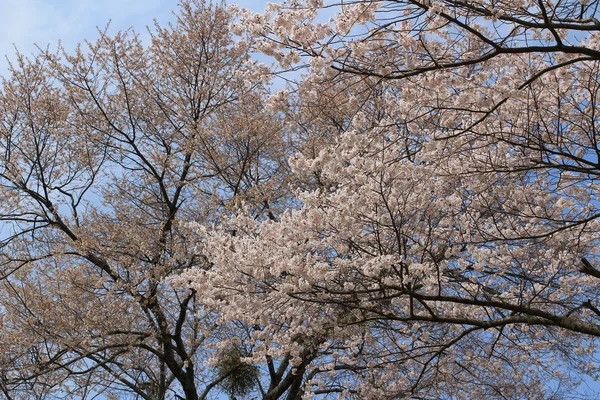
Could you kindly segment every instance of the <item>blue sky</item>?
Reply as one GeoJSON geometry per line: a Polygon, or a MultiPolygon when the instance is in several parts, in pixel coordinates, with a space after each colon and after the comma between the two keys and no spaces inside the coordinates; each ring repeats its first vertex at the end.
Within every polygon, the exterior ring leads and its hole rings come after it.
{"type": "MultiPolygon", "coordinates": [[[[174,0],[2,0],[0,6],[0,75],[5,75],[7,71],[7,62],[5,57],[14,58],[15,47],[23,54],[28,55],[36,52],[36,44],[43,48],[50,44],[53,48],[60,40],[67,49],[71,49],[84,39],[93,39],[97,38],[96,27],[104,28],[111,20],[111,32],[132,27],[144,34],[147,26],[152,24],[155,17],[162,25],[173,19],[172,11],[176,9],[178,2],[174,0]]],[[[236,2],[245,7],[258,11],[264,10],[267,0],[245,0],[236,2]]]]}
{"type": "MultiPolygon", "coordinates": [[[[54,48],[60,40],[67,49],[72,49],[85,38],[93,40],[97,37],[96,27],[104,28],[111,20],[111,32],[132,27],[137,31],[144,34],[147,26],[152,24],[155,18],[163,25],[173,19],[172,13],[177,7],[177,0],[0,0],[0,75],[7,75],[7,66],[6,55],[10,59],[14,59],[15,47],[26,56],[36,52],[36,44],[43,48],[49,45],[54,48]]],[[[260,12],[265,7],[267,0],[241,0],[238,4],[260,12]]],[[[589,390],[593,392],[600,391],[600,384],[596,382],[589,382],[589,390]]]]}

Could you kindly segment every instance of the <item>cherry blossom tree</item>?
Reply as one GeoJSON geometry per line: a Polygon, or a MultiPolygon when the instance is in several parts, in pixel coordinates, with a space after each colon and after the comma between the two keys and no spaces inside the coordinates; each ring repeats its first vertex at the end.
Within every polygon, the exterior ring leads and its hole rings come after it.
{"type": "Polygon", "coordinates": [[[164,279],[192,267],[201,269],[209,266],[204,256],[193,251],[181,222],[216,224],[241,205],[258,220],[272,218],[291,198],[287,160],[295,146],[275,108],[269,106],[269,69],[250,58],[250,38],[233,39],[228,27],[234,18],[234,9],[193,0],[182,2],[173,25],[151,29],[151,43],[145,46],[133,30],[114,34],[100,31],[98,40],[85,43],[72,53],[62,50],[55,54],[43,52],[30,59],[19,55],[2,84],[0,95],[0,217],[2,224],[0,263],[0,397],[11,399],[79,398],[194,399],[215,398],[219,393],[244,394],[256,387],[258,370],[239,361],[248,352],[239,342],[226,348],[224,340],[244,334],[244,326],[220,324],[218,315],[202,306],[203,293],[173,287],[164,279]]]}
{"type": "Polygon", "coordinates": [[[307,373],[299,392],[306,398],[333,393],[352,398],[568,398],[583,374],[598,376],[596,341],[600,334],[600,278],[598,181],[600,160],[597,130],[599,68],[597,2],[551,2],[363,1],[325,5],[317,1],[273,3],[264,14],[244,13],[236,29],[258,36],[254,46],[277,59],[283,69],[305,67],[307,76],[295,85],[285,104],[299,132],[319,131],[332,139],[317,152],[300,151],[290,160],[297,177],[308,185],[297,193],[301,206],[282,215],[277,221],[258,221],[242,212],[226,224],[209,230],[205,225],[193,225],[198,238],[197,251],[208,256],[212,268],[189,270],[172,282],[208,293],[206,304],[227,320],[242,320],[252,327],[250,364],[272,356],[287,357],[298,373],[307,373]],[[336,14],[328,24],[322,16],[336,14]]]}
{"type": "Polygon", "coordinates": [[[600,335],[600,278],[598,181],[600,157],[597,141],[598,35],[597,2],[548,2],[366,1],[332,4],[306,0],[273,4],[262,14],[191,0],[182,2],[174,25],[153,28],[151,44],[145,46],[134,31],[101,34],[75,51],[18,58],[0,91],[0,218],[2,222],[0,266],[0,392],[8,399],[84,398],[205,399],[220,396],[296,400],[316,398],[394,399],[570,398],[583,375],[597,376],[597,339],[600,335]],[[289,87],[273,94],[270,86],[271,69],[251,58],[254,49],[274,58],[284,70],[303,69],[303,74],[288,74],[289,87]]]}

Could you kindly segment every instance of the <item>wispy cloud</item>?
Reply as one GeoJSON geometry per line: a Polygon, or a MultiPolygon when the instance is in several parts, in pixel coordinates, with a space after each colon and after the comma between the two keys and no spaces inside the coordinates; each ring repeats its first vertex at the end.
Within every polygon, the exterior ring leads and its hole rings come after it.
{"type": "Polygon", "coordinates": [[[111,32],[132,26],[139,31],[145,30],[145,26],[152,24],[155,17],[161,23],[172,19],[171,11],[176,8],[176,3],[172,1],[156,0],[63,0],[59,1],[41,0],[0,1],[0,74],[6,73],[7,65],[5,55],[10,59],[14,59],[15,47],[22,53],[27,55],[36,52],[36,46],[45,47],[49,45],[54,49],[60,40],[66,48],[72,48],[84,39],[93,39],[97,37],[97,27],[104,28],[111,20],[111,32]]]}
{"type": "MultiPolygon", "coordinates": [[[[0,75],[6,75],[8,64],[5,57],[14,60],[15,48],[25,55],[36,53],[36,45],[43,48],[49,45],[53,50],[60,40],[67,49],[72,49],[85,39],[94,40],[97,36],[97,28],[103,29],[111,21],[110,32],[132,27],[140,33],[145,33],[147,25],[152,25],[154,19],[165,24],[173,19],[172,13],[177,7],[177,0],[2,0],[0,4],[0,75]]],[[[266,6],[267,0],[240,0],[238,4],[259,12],[266,6]]]]}

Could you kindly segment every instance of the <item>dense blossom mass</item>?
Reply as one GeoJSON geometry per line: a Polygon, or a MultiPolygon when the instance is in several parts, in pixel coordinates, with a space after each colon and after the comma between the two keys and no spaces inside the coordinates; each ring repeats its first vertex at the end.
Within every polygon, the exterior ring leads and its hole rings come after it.
{"type": "Polygon", "coordinates": [[[8,399],[54,398],[231,399],[565,399],[599,395],[581,382],[599,376],[598,343],[600,332],[600,144],[597,95],[600,84],[600,21],[596,18],[597,1],[362,1],[334,3],[299,0],[270,4],[264,14],[192,0],[182,2],[174,25],[154,28],[151,43],[145,47],[133,31],[101,35],[74,52],[41,53],[32,60],[19,56],[0,92],[0,216],[2,220],[0,292],[0,392],[8,399]]]}

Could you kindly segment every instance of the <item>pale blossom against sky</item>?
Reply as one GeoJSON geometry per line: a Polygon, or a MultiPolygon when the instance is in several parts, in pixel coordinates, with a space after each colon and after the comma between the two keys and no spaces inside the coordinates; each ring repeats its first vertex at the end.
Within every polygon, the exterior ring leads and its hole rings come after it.
{"type": "MultiPolygon", "coordinates": [[[[111,21],[110,32],[133,27],[142,34],[146,35],[146,26],[152,25],[154,17],[164,26],[173,19],[172,11],[176,9],[178,2],[174,0],[0,0],[0,75],[6,75],[7,71],[6,56],[14,60],[15,46],[22,54],[29,55],[36,52],[35,44],[44,48],[49,44],[53,49],[60,40],[67,49],[72,49],[84,39],[96,40],[97,36],[96,26],[102,29],[111,21]]],[[[264,9],[267,0],[245,0],[236,2],[245,7],[258,11],[264,9]]]]}
{"type": "MultiPolygon", "coordinates": [[[[68,50],[72,50],[77,44],[85,39],[95,40],[98,36],[97,27],[103,29],[111,21],[110,33],[131,27],[147,38],[146,26],[152,25],[154,18],[164,25],[173,20],[172,11],[177,8],[177,0],[0,0],[0,75],[6,76],[8,64],[6,57],[14,59],[15,47],[26,56],[36,52],[36,46],[55,48],[60,40],[68,50]]],[[[264,10],[267,0],[238,0],[238,4],[256,11],[264,10]]],[[[586,380],[582,391],[598,392],[600,384],[586,380]]]]}

